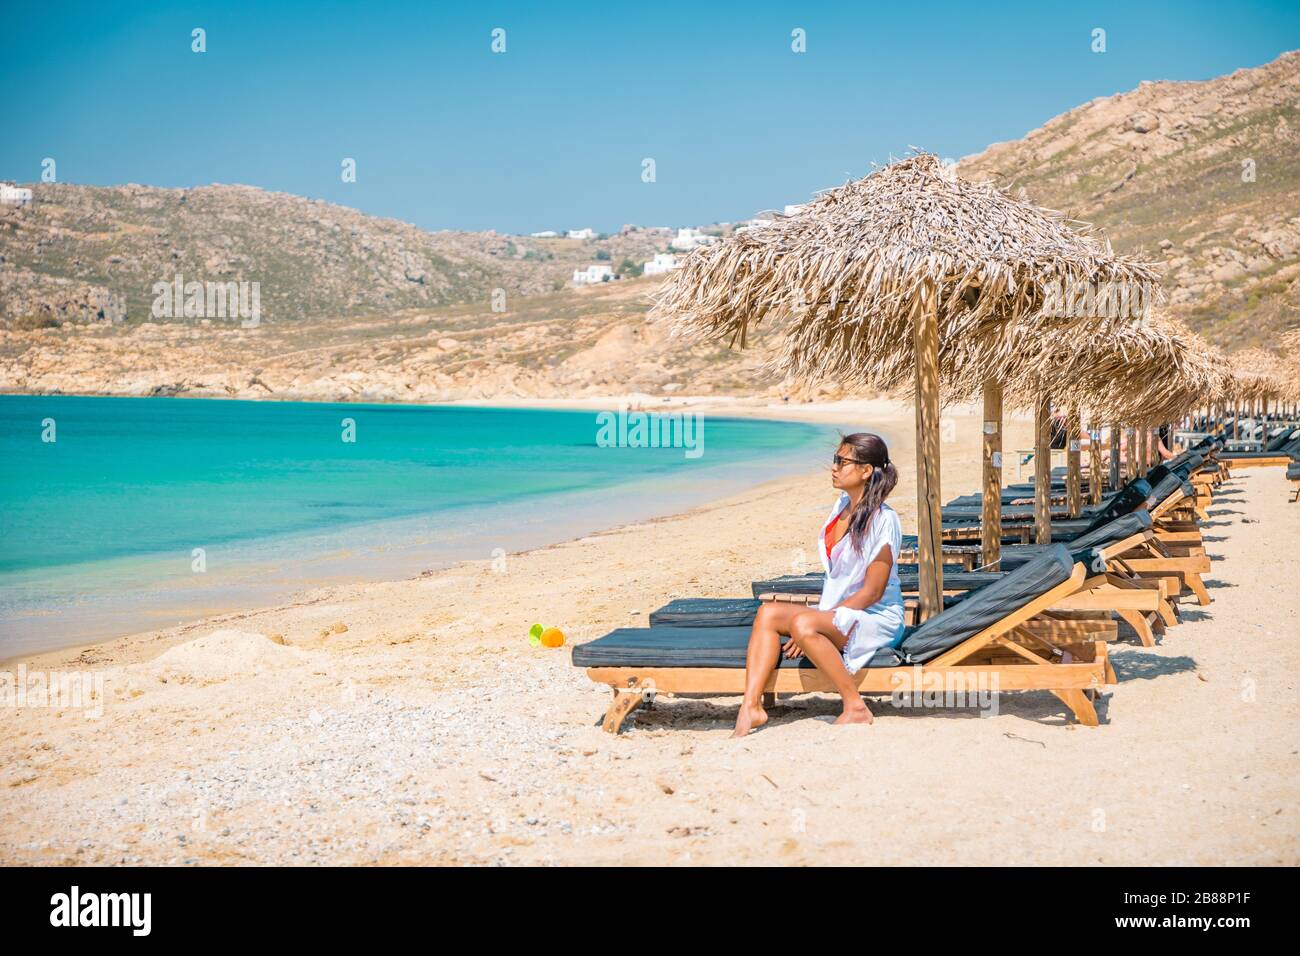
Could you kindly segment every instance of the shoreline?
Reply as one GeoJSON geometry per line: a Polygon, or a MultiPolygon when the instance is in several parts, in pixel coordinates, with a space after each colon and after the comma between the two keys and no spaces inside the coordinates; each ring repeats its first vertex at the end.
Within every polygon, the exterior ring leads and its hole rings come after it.
{"type": "Polygon", "coordinates": [[[573,398],[534,396],[500,396],[422,401],[403,401],[372,397],[351,397],[323,398],[291,393],[273,393],[261,395],[202,394],[195,392],[172,394],[141,394],[137,392],[16,391],[0,389],[0,397],[29,398],[52,397],[133,399],[145,400],[158,399],[201,400],[260,403],[285,403],[400,406],[424,408],[447,407],[502,408],[544,408],[560,410],[616,410],[625,405],[636,405],[638,410],[653,411],[664,406],[716,412],[753,409],[811,409],[814,414],[837,405],[859,408],[866,403],[898,404],[902,401],[882,396],[839,399],[835,400],[813,399],[782,401],[776,398],[735,395],[703,395],[676,394],[658,395],[642,392],[611,393],[573,398]]]}

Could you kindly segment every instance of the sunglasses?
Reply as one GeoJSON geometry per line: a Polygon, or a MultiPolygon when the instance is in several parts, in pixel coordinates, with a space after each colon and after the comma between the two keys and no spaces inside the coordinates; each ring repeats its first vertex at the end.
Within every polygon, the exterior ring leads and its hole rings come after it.
{"type": "Polygon", "coordinates": [[[865,465],[869,463],[850,458],[846,458],[837,454],[833,456],[833,467],[837,468],[844,464],[850,464],[865,465]]]}

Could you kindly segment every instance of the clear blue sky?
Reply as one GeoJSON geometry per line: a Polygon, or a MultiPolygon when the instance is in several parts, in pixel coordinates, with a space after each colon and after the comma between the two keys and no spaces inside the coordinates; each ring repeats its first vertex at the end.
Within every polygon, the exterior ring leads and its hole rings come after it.
{"type": "Polygon", "coordinates": [[[96,184],[141,183],[161,186],[242,183],[333,201],[430,228],[526,231],[587,225],[609,232],[626,222],[671,225],[737,220],[859,175],[916,145],[953,159],[1022,134],[1088,99],[1130,89],[1143,79],[1203,79],[1262,63],[1300,45],[1300,2],[924,2],[567,3],[375,2],[66,3],[5,0],[0,37],[0,178],[37,181],[43,157],[56,158],[59,181],[96,184]],[[191,29],[207,29],[207,53],[191,53],[191,29]],[[342,158],[357,159],[357,183],[340,181],[342,158]],[[807,53],[791,53],[791,30],[807,30],[807,53]],[[506,29],[507,53],[491,53],[491,30],[506,29]],[[1106,29],[1107,52],[1091,52],[1092,28],[1106,29]],[[645,156],[657,163],[657,183],[640,181],[645,156]]]}

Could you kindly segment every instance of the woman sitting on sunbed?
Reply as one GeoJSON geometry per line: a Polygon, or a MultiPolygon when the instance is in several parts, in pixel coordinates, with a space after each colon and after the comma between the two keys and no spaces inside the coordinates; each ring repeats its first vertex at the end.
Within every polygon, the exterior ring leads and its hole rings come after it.
{"type": "Polygon", "coordinates": [[[815,609],[783,602],[764,602],[758,611],[748,643],[745,692],[733,736],[740,737],[768,721],[762,705],[763,690],[782,655],[792,659],[805,656],[828,677],[843,698],[843,709],[835,724],[871,723],[873,718],[850,676],[866,664],[877,650],[900,643],[904,633],[904,607],[896,564],[901,547],[901,527],[897,514],[884,502],[897,483],[898,474],[883,440],[871,433],[844,435],[833,459],[832,483],[841,493],[819,535],[818,546],[826,574],[821,598],[815,609]],[[791,637],[783,651],[780,641],[782,634],[791,637]]]}

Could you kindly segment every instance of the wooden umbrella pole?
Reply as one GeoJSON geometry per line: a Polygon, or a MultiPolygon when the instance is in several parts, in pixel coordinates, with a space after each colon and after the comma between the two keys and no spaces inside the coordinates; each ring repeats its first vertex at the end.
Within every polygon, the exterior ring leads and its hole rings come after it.
{"type": "Polygon", "coordinates": [[[1040,394],[1035,411],[1035,521],[1036,541],[1040,544],[1049,544],[1051,540],[1050,511],[1051,461],[1050,435],[1051,429],[1051,403],[1048,395],[1040,394]]]}
{"type": "Polygon", "coordinates": [[[983,471],[981,537],[983,562],[987,570],[998,570],[1000,561],[1001,531],[1002,439],[1003,398],[1001,382],[985,381],[983,388],[983,471]]]}
{"type": "Polygon", "coordinates": [[[1090,424],[1089,439],[1089,502],[1095,505],[1100,504],[1102,495],[1102,463],[1101,440],[1101,424],[1094,419],[1090,424]]]}
{"type": "Polygon", "coordinates": [[[1112,490],[1118,489],[1121,484],[1121,427],[1117,422],[1111,424],[1109,437],[1110,451],[1109,484],[1112,490]]]}
{"type": "Polygon", "coordinates": [[[1136,476],[1138,467],[1137,456],[1137,451],[1136,428],[1128,428],[1126,432],[1127,467],[1125,472],[1126,478],[1131,479],[1136,476]]]}
{"type": "Polygon", "coordinates": [[[942,611],[941,527],[940,518],[940,448],[937,296],[933,283],[927,280],[914,310],[913,334],[916,368],[916,445],[917,459],[918,587],[919,618],[923,621],[942,611]]]}
{"type": "Polygon", "coordinates": [[[1067,501],[1071,517],[1078,517],[1082,511],[1080,428],[1080,417],[1077,408],[1073,407],[1069,411],[1067,419],[1067,501]]]}

